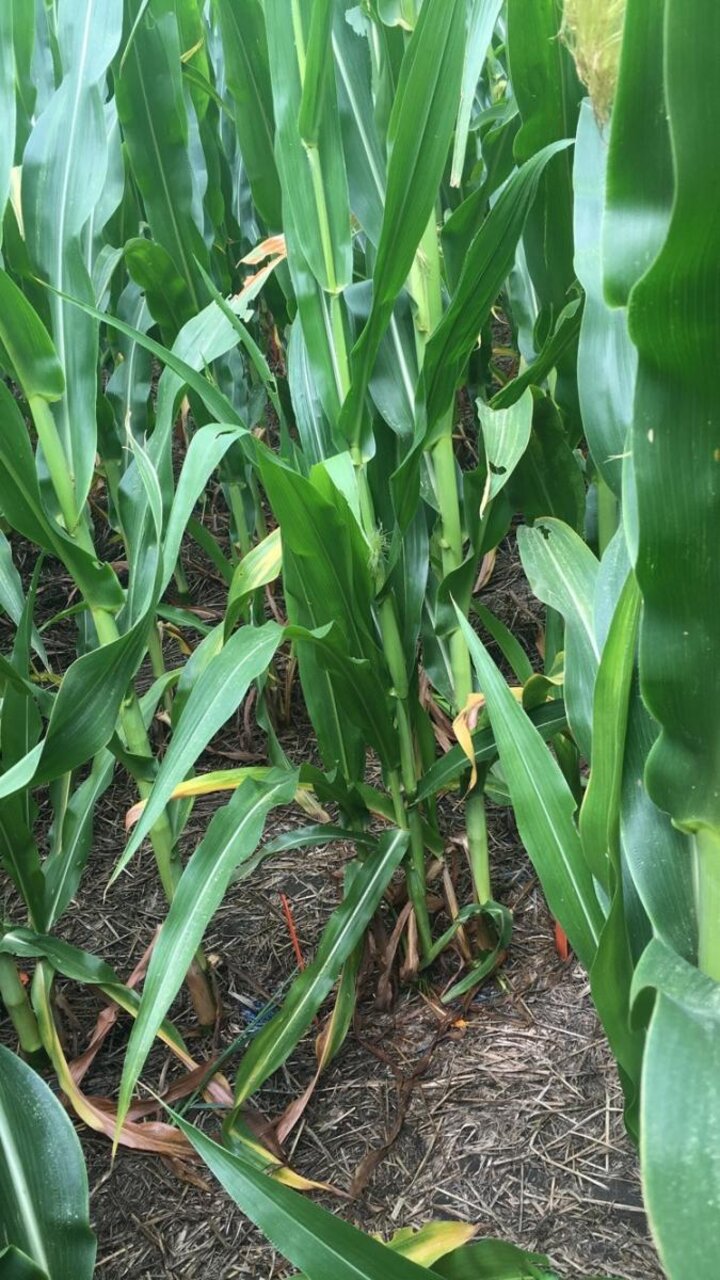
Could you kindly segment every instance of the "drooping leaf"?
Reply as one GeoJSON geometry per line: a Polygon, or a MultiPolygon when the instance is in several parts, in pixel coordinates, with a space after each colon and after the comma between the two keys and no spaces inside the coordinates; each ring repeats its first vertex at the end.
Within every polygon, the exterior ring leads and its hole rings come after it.
{"type": "Polygon", "coordinates": [[[259,628],[247,626],[235,633],[198,677],[187,700],[170,745],[159,770],[146,806],[134,832],[113,874],[114,879],[131,858],[165,807],[176,785],[185,777],[206,745],[239,706],[253,680],[264,672],[283,638],[283,628],[271,622],[259,628]]]}
{"type": "Polygon", "coordinates": [[[255,852],[267,815],[272,808],[292,801],[297,785],[297,775],[271,770],[262,782],[246,781],[236,791],[229,804],[216,813],[206,833],[184,870],[154,948],[144,985],[141,1003],[125,1056],[118,1108],[118,1128],[122,1124],[130,1104],[133,1090],[159,1027],[183,980],[208,925],[224,896],[232,875],[255,852]]]}
{"type": "Polygon", "coordinates": [[[247,1157],[229,1151],[177,1116],[175,1121],[228,1193],[267,1237],[295,1266],[301,1267],[309,1280],[379,1280],[420,1280],[431,1273],[364,1234],[338,1217],[280,1184],[258,1169],[247,1157]]]}

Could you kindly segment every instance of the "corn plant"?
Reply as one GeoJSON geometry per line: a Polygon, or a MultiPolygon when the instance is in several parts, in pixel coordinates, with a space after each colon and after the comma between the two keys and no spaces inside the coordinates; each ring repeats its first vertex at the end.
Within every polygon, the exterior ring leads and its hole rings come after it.
{"type": "MultiPolygon", "coordinates": [[[[599,103],[613,102],[609,126],[600,125],[589,104],[583,107],[575,147],[576,266],[586,293],[578,359],[578,385],[586,436],[604,490],[599,559],[562,521],[541,520],[519,533],[522,559],[534,592],[565,619],[565,706],[574,735],[591,767],[576,825],[576,797],[513,699],[477,636],[468,635],[523,840],[534,859],[550,902],[590,973],[593,995],[619,1066],[630,1133],[639,1134],[646,1206],[663,1265],[670,1277],[711,1276],[720,1225],[712,1204],[719,1173],[714,1146],[705,1144],[707,1118],[718,1115],[715,1080],[718,937],[714,722],[706,662],[712,648],[716,567],[709,549],[719,521],[713,465],[717,410],[707,364],[718,321],[713,292],[716,276],[717,186],[707,182],[696,122],[716,115],[713,92],[687,93],[688,73],[696,86],[708,83],[708,43],[718,18],[700,3],[690,12],[671,1],[652,8],[628,1],[622,29],[613,13],[602,36],[622,48],[616,87],[606,60],[599,103]],[[636,116],[639,101],[656,107],[636,116]],[[669,1144],[677,1141],[676,1158],[669,1164],[669,1144]]],[[[577,6],[575,33],[585,54],[582,6],[577,6]]]]}

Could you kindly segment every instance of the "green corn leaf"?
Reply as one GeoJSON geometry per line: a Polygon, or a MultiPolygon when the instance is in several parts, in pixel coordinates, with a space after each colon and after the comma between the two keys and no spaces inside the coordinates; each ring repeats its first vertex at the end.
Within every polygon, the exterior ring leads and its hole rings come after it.
{"type": "MultiPolygon", "coordinates": [[[[119,440],[129,425],[132,431],[140,436],[149,434],[148,402],[150,397],[152,369],[149,354],[133,339],[121,334],[117,340],[119,358],[106,386],[106,394],[113,411],[119,440]]],[[[147,332],[153,322],[146,300],[140,289],[131,280],[122,291],[116,305],[119,317],[137,329],[147,332]]],[[[106,444],[103,448],[104,455],[109,452],[106,444]]]]}
{"type": "MultiPolygon", "coordinates": [[[[335,452],[330,424],[324,408],[319,386],[314,375],[309,352],[303,332],[303,322],[298,315],[291,326],[287,352],[288,380],[297,429],[304,455],[311,466],[335,452]]],[[[332,395],[333,409],[337,402],[337,387],[332,395]]]]}
{"type": "Polygon", "coordinates": [[[691,12],[668,0],[666,11],[665,62],[666,96],[675,172],[675,199],[666,241],[648,272],[637,283],[630,298],[630,333],[640,353],[632,441],[638,529],[636,571],[644,602],[640,656],[643,699],[662,730],[649,758],[646,774],[648,793],[683,829],[694,830],[701,826],[720,829],[720,743],[716,661],[720,636],[720,615],[708,605],[720,592],[720,565],[711,550],[720,519],[720,398],[710,356],[720,341],[720,320],[715,301],[720,283],[720,183],[708,174],[701,141],[720,125],[720,98],[713,81],[711,48],[720,35],[720,12],[711,3],[694,2],[691,12]],[[689,100],[684,90],[689,75],[699,91],[689,100]]]}
{"type": "MultiPolygon", "coordinates": [[[[13,562],[12,549],[5,535],[0,530],[0,606],[17,626],[20,622],[24,606],[24,597],[21,578],[13,562]]],[[[31,643],[43,663],[47,666],[47,657],[42,638],[33,624],[31,643]]]]}
{"type": "Polygon", "coordinates": [[[17,626],[22,616],[25,600],[20,576],[13,562],[12,549],[5,535],[0,530],[0,606],[17,626]]]}
{"type": "MultiPolygon", "coordinates": [[[[434,1274],[434,1264],[449,1253],[456,1250],[475,1234],[475,1228],[458,1221],[434,1221],[419,1229],[403,1228],[393,1234],[385,1247],[422,1266],[431,1268],[430,1274],[434,1274]]],[[[306,1276],[297,1275],[293,1280],[307,1280],[306,1276]]]]}
{"type": "Polygon", "coordinates": [[[574,227],[576,272],[585,292],[585,299],[578,351],[578,387],[584,430],[595,463],[604,481],[616,495],[620,495],[623,454],[627,448],[632,416],[637,354],[628,334],[626,309],[609,308],[604,296],[601,236],[603,223],[608,143],[595,118],[591,105],[587,100],[581,108],[575,151],[574,175],[575,205],[574,227]]]}
{"type": "MultiPolygon", "coordinates": [[[[318,1073],[327,1068],[340,1051],[352,1026],[358,999],[358,980],[367,942],[363,936],[342,966],[332,1012],[322,1029],[321,1038],[317,1043],[318,1073]]],[[[354,862],[347,864],[344,883],[344,891],[346,895],[350,890],[356,876],[361,874],[361,864],[354,862]]]]}
{"type": "Polygon", "coordinates": [[[246,167],[255,205],[270,231],[278,231],[282,225],[280,185],[274,155],[275,128],[264,12],[260,0],[246,0],[241,14],[233,0],[215,0],[215,8],[219,19],[227,80],[234,104],[234,116],[243,162],[246,167]]]}
{"type": "Polygon", "coordinates": [[[553,328],[536,359],[525,369],[501,389],[492,399],[491,404],[493,408],[499,409],[506,408],[514,403],[528,387],[542,385],[547,379],[552,370],[559,366],[568,351],[574,352],[583,314],[583,300],[575,298],[562,309],[553,328]]]}
{"type": "Polygon", "coordinates": [[[546,517],[555,517],[579,532],[583,527],[586,489],[578,460],[568,442],[567,428],[557,404],[550,395],[533,388],[533,427],[528,447],[517,463],[510,479],[508,494],[515,508],[530,522],[546,517]]]}
{"type": "Polygon", "coordinates": [[[41,861],[37,845],[29,828],[21,796],[12,796],[9,800],[0,801],[0,863],[15,885],[34,925],[44,927],[49,911],[41,861]]]}
{"type": "MultiPolygon", "coordinates": [[[[34,1071],[5,1047],[0,1045],[0,1197],[3,1207],[3,1239],[9,1246],[34,1263],[36,1270],[15,1270],[17,1275],[45,1277],[49,1280],[90,1280],[94,1270],[96,1242],[89,1223],[88,1183],[80,1144],[71,1122],[55,1095],[34,1071]]],[[[7,1255],[0,1255],[0,1269],[5,1276],[7,1255]]]]}
{"type": "Polygon", "coordinates": [[[48,782],[81,765],[107,745],[114,731],[119,710],[131,680],[140,664],[146,648],[148,620],[143,618],[131,631],[77,659],[66,672],[54,703],[45,738],[0,778],[0,797],[8,796],[30,784],[48,782]]]}
{"type": "Polygon", "coordinates": [[[126,1052],[119,1098],[117,1128],[119,1132],[131,1101],[133,1090],[162,1021],[180,987],[209,922],[222,901],[233,874],[254,854],[268,813],[274,807],[292,802],[297,786],[297,774],[271,770],[261,783],[248,778],[235,792],[231,801],[214,816],[205,835],[184,870],[154,948],[144,985],[140,1007],[126,1052]]]}
{"type": "MultiPolygon", "coordinates": [[[[576,136],[579,107],[583,94],[571,55],[560,33],[563,16],[563,0],[540,0],[529,7],[524,0],[508,0],[507,20],[509,67],[522,124],[513,144],[517,163],[525,162],[549,144],[576,136]]],[[[573,228],[572,157],[566,150],[551,159],[540,179],[536,195],[526,221],[523,237],[523,258],[532,285],[533,303],[539,309],[535,329],[543,347],[557,325],[575,287],[573,228]]],[[[582,433],[577,386],[577,332],[565,331],[564,349],[557,356],[553,396],[564,417],[570,442],[575,445],[582,433]]]]}
{"type": "Polygon", "coordinates": [[[282,546],[280,530],[276,528],[242,558],[233,574],[229,589],[225,624],[227,633],[231,630],[242,613],[245,603],[257,589],[276,580],[282,570],[282,546]]]}
{"type": "Polygon", "coordinates": [[[341,906],[335,911],[324,931],[315,959],[296,979],[278,1014],[262,1029],[243,1058],[235,1080],[235,1103],[239,1108],[288,1057],[337,981],[342,967],[361,939],[407,849],[409,837],[407,832],[395,830],[383,836],[376,850],[365,860],[341,906]]]}
{"type": "Polygon", "coordinates": [[[190,290],[184,278],[179,274],[174,260],[164,245],[141,237],[133,237],[127,241],[123,249],[124,261],[131,279],[142,291],[151,316],[159,326],[165,340],[171,342],[180,330],[196,312],[190,290]]]}
{"type": "Polygon", "coordinates": [[[227,643],[199,675],[190,693],[168,749],[161,765],[146,806],[135,830],[113,873],[112,881],[120,874],[166,806],[176,785],[183,780],[213,736],[234,713],[242,701],[252,681],[264,672],[283,639],[283,628],[272,622],[258,628],[244,627],[233,635],[227,643]]]}
{"type": "Polygon", "coordinates": [[[462,73],[466,3],[462,0],[426,0],[404,57],[388,131],[388,164],[386,196],[382,226],[373,275],[373,293],[371,314],[352,355],[353,386],[343,409],[344,433],[351,443],[360,444],[365,395],[380,341],[390,321],[393,305],[409,274],[419,244],[433,210],[448,151],[453,126],[457,111],[462,73]]]}
{"type": "Polygon", "coordinates": [[[181,72],[181,48],[174,0],[154,0],[149,9],[139,0],[126,0],[125,47],[116,84],[118,111],[133,173],[142,197],[153,238],[168,252],[178,274],[187,287],[196,313],[205,301],[205,292],[196,264],[196,259],[207,267],[210,261],[196,218],[193,169],[198,161],[190,156],[190,125],[181,72]]]}
{"type": "MultiPolygon", "coordinates": [[[[518,543],[523,564],[535,593],[564,617],[566,653],[565,691],[571,727],[590,759],[593,696],[600,651],[609,623],[601,623],[603,614],[612,617],[628,566],[622,530],[605,553],[600,570],[592,553],[573,531],[556,521],[539,521],[535,528],[518,530],[518,543]],[[607,595],[608,605],[599,606],[607,595]]],[[[621,817],[623,855],[645,911],[659,935],[673,942],[684,956],[693,955],[692,931],[694,915],[691,886],[691,861],[685,839],[651,801],[642,782],[646,759],[657,733],[634,688],[629,709],[621,817]]]]}
{"type": "MultiPolygon", "coordinates": [[[[523,0],[508,0],[508,47],[510,72],[522,122],[514,144],[515,158],[520,165],[552,143],[575,136],[580,102],[583,95],[570,54],[559,34],[562,18],[562,3],[558,0],[539,0],[530,6],[523,0]]],[[[554,321],[568,301],[567,292],[574,280],[572,211],[573,205],[571,155],[563,149],[550,162],[539,183],[536,200],[527,222],[524,238],[528,265],[541,309],[545,308],[554,321]]]]}
{"type": "Polygon", "coordinates": [[[4,127],[0,141],[0,246],[2,242],[2,224],[10,191],[11,173],[14,163],[17,115],[16,90],[15,46],[13,28],[13,14],[14,4],[4,4],[0,13],[0,117],[4,122],[4,127]]]}
{"type": "Polygon", "coordinates": [[[566,659],[565,692],[569,721],[583,754],[589,759],[590,752],[593,692],[600,652],[595,630],[593,611],[598,570],[598,561],[578,534],[557,519],[538,520],[533,528],[523,528],[518,531],[518,545],[523,565],[534,592],[543,602],[560,612],[565,620],[566,633],[565,638],[566,659]]]}
{"type": "Polygon", "coordinates": [[[691,838],[673,825],[668,815],[652,802],[644,784],[644,772],[649,753],[657,737],[658,728],[643,704],[637,680],[632,695],[625,748],[625,766],[621,812],[621,836],[624,861],[643,907],[656,935],[673,947],[686,959],[694,961],[697,955],[697,923],[693,881],[694,871],[691,838]]]}
{"type": "Polygon", "coordinates": [[[336,441],[338,451],[345,446],[336,428],[342,402],[346,389],[347,375],[346,336],[341,303],[336,295],[328,295],[319,284],[304,255],[297,234],[290,207],[286,205],[284,209],[284,228],[288,254],[288,264],[304,339],[308,368],[312,383],[329,425],[331,438],[336,441]]]}
{"type": "Polygon", "coordinates": [[[275,152],[283,189],[285,218],[291,220],[302,255],[322,289],[334,295],[351,281],[352,269],[349,202],[330,44],[331,0],[325,0],[279,0],[266,0],[265,13],[277,133],[275,152]],[[312,138],[303,138],[300,129],[301,121],[311,131],[312,138]],[[326,68],[325,74],[318,76],[319,68],[326,68]]]}
{"type": "Polygon", "coordinates": [[[595,682],[591,771],[580,814],[579,827],[585,853],[594,876],[608,892],[611,887],[611,868],[614,862],[617,871],[621,795],[623,768],[623,753],[619,746],[625,741],[631,685],[635,661],[635,650],[640,611],[640,598],[634,576],[631,571],[622,592],[603,652],[595,682]]]}
{"type": "Polygon", "coordinates": [[[333,633],[322,646],[298,636],[297,652],[306,701],[328,770],[339,764],[345,777],[355,780],[362,776],[365,749],[358,728],[364,729],[366,740],[374,745],[383,761],[393,766],[398,749],[387,693],[388,684],[381,652],[368,627],[372,614],[373,591],[368,564],[369,552],[348,502],[325,470],[318,467],[308,480],[264,454],[260,466],[266,491],[281,530],[283,550],[283,577],[290,621],[312,631],[334,623],[333,633]]]}
{"type": "Polygon", "coordinates": [[[274,853],[296,848],[317,847],[342,841],[353,843],[368,850],[376,845],[376,838],[370,834],[359,832],[329,824],[321,823],[293,829],[273,838],[264,848],[267,853],[274,853]]]}
{"type": "MultiPolygon", "coordinates": [[[[33,613],[42,561],[41,556],[36,564],[26,600],[23,605],[10,662],[3,661],[7,682],[3,692],[0,714],[0,745],[3,771],[8,771],[35,749],[41,730],[37,689],[24,677],[29,668],[33,613]]],[[[45,928],[49,910],[43,874],[44,870],[32,832],[34,816],[29,793],[21,793],[0,801],[0,861],[21,895],[30,920],[35,927],[45,928]]]]}
{"type": "Polygon", "coordinates": [[[192,511],[203,493],[212,474],[231,447],[248,434],[245,429],[230,424],[210,424],[197,430],[191,441],[183,464],[163,539],[163,563],[162,586],[163,591],[171,578],[179,557],[182,539],[192,511]]]}
{"type": "Polygon", "coordinates": [[[12,279],[4,270],[0,270],[0,339],[12,362],[12,370],[28,400],[39,398],[51,402],[59,400],[65,391],[65,376],[53,342],[40,318],[12,279]]]}
{"type": "Polygon", "coordinates": [[[21,927],[3,930],[0,934],[0,953],[26,959],[42,957],[48,959],[54,968],[65,976],[81,983],[93,985],[108,986],[122,985],[115,971],[99,957],[52,936],[21,927]]]}
{"type": "Polygon", "coordinates": [[[191,516],[187,523],[187,533],[201,549],[213,565],[219,576],[228,586],[232,580],[234,570],[231,562],[224,553],[217,538],[212,534],[198,518],[191,516]]]}
{"type": "Polygon", "coordinates": [[[674,186],[663,75],[664,19],[666,0],[626,0],[624,29],[607,168],[607,198],[603,221],[603,267],[606,296],[610,306],[627,306],[631,289],[651,263],[662,245],[668,229],[674,186]]]}
{"type": "Polygon", "coordinates": [[[468,360],[513,263],[516,248],[546,164],[569,145],[567,141],[560,141],[549,145],[527,160],[509,180],[469,247],[459,281],[448,308],[427,346],[423,374],[427,406],[427,445],[433,438],[433,431],[451,405],[468,360]]]}
{"type": "Polygon", "coordinates": [[[62,830],[55,849],[45,863],[46,893],[48,908],[47,928],[51,928],[74,897],[91,850],[94,815],[97,804],[111,783],[115,767],[115,759],[111,752],[104,749],[95,756],[89,776],[83,781],[70,798],[62,823],[62,830]]]}
{"type": "Polygon", "coordinates": [[[565,930],[576,953],[585,967],[589,969],[594,959],[603,923],[603,916],[573,818],[575,801],[558,766],[525,713],[516,701],[482,644],[458,610],[459,623],[466,637],[498,746],[498,752],[510,793],[521,839],[538,873],[552,913],[565,930]]]}
{"type": "Polygon", "coordinates": [[[502,6],[502,0],[472,0],[469,11],[461,94],[452,156],[451,183],[454,187],[461,185],[472,111],[477,85],[502,6]]]}
{"type": "Polygon", "coordinates": [[[119,608],[123,601],[123,593],[111,566],[100,564],[91,554],[68,537],[58,524],[50,520],[45,511],[40,494],[34,460],[26,427],[17,404],[4,383],[0,382],[0,508],[11,525],[31,541],[64,561],[87,601],[98,607],[119,608]]]}
{"type": "MultiPolygon", "coordinates": [[[[43,935],[29,929],[16,927],[0,934],[0,953],[23,959],[47,960],[54,971],[77,982],[91,986],[96,986],[118,1006],[134,1018],[138,1015],[141,998],[137,991],[124,985],[111,967],[100,958],[51,935],[43,935]]],[[[163,1040],[187,1060],[189,1055],[182,1037],[170,1022],[163,1021],[159,1033],[163,1040]]]]}
{"type": "Polygon", "coordinates": [[[15,155],[20,154],[29,135],[37,97],[37,86],[32,75],[32,61],[35,41],[36,17],[34,6],[24,4],[22,0],[12,0],[13,19],[14,73],[16,96],[16,126],[15,155]]]}
{"type": "MultiPolygon", "coordinates": [[[[136,342],[175,374],[177,379],[170,400],[171,408],[185,384],[197,394],[215,420],[243,426],[240,417],[230,401],[213,382],[199,372],[214,357],[213,350],[218,342],[223,352],[236,345],[236,337],[222,313],[213,302],[184,327],[175,344],[179,352],[169,349],[117,316],[107,315],[79,299],[68,299],[81,309],[136,342]],[[195,364],[189,362],[191,354],[195,364]]],[[[158,401],[158,418],[161,411],[158,401]]]]}
{"type": "Polygon", "coordinates": [[[53,412],[73,492],[74,526],[84,505],[93,475],[97,435],[96,421],[98,330],[91,318],[68,305],[60,295],[67,293],[93,302],[94,293],[83,253],[83,232],[101,197],[108,167],[108,138],[101,86],[120,42],[122,26],[122,0],[81,0],[57,13],[57,34],[62,67],[62,81],[37,120],[24,151],[22,166],[22,204],[26,243],[35,270],[59,292],[51,297],[52,334],[66,381],[65,392],[53,412]]]}
{"type": "Polygon", "coordinates": [[[26,1254],[19,1251],[13,1245],[0,1250],[0,1267],[2,1267],[2,1273],[9,1280],[47,1280],[47,1272],[36,1265],[26,1254]]]}
{"type": "MultiPolygon", "coordinates": [[[[449,788],[468,770],[468,757],[459,745],[452,748],[425,773],[418,785],[416,802],[421,802],[449,788]]],[[[542,738],[548,741],[567,727],[566,711],[562,699],[555,699],[548,703],[544,703],[529,713],[529,718],[542,738]]],[[[477,730],[473,735],[473,741],[476,763],[491,763],[498,757],[498,748],[492,728],[477,730]]]]}
{"type": "Polygon", "coordinates": [[[504,657],[511,667],[520,684],[525,684],[534,674],[531,662],[517,639],[505,624],[477,599],[471,603],[471,610],[477,617],[499,647],[504,657]]]}
{"type": "Polygon", "coordinates": [[[487,472],[487,479],[481,507],[481,516],[488,503],[492,501],[507,482],[526,450],[530,440],[533,414],[533,396],[529,389],[509,408],[492,408],[478,399],[477,404],[485,449],[487,472]]]}
{"type": "Polygon", "coordinates": [[[386,160],[376,121],[373,101],[369,41],[365,36],[356,32],[346,18],[347,12],[341,4],[336,4],[332,38],[341,129],[345,154],[351,208],[373,245],[377,245],[380,239],[386,183],[386,160]]]}
{"type": "Polygon", "coordinates": [[[648,1030],[643,1067],[641,1121],[644,1198],[652,1231],[668,1280],[714,1280],[720,1239],[720,1144],[717,1140],[720,1111],[720,987],[659,941],[651,941],[637,967],[632,993],[637,1002],[648,1000],[646,993],[657,993],[648,1030]]]}
{"type": "MultiPolygon", "coordinates": [[[[61,826],[54,830],[53,846],[44,866],[47,904],[47,928],[51,927],[67,907],[75,894],[92,848],[94,818],[97,804],[111,783],[115,768],[115,757],[111,751],[104,749],[93,760],[89,775],[82,781],[69,798],[61,826]]],[[[140,708],[146,730],[166,689],[177,680],[177,672],[169,672],[155,682],[140,699],[140,708]]]]}
{"type": "Polygon", "coordinates": [[[620,821],[625,753],[624,748],[630,711],[641,601],[634,575],[630,570],[617,605],[600,660],[595,687],[591,771],[580,814],[579,827],[585,857],[589,867],[610,898],[610,906],[590,976],[593,996],[620,1070],[626,1097],[626,1124],[630,1132],[637,1135],[637,1113],[644,1034],[630,1026],[630,994],[633,975],[633,951],[629,920],[624,910],[625,888],[621,858],[620,821]]]}
{"type": "Polygon", "coordinates": [[[484,1240],[460,1248],[444,1258],[433,1266],[433,1271],[448,1280],[560,1280],[550,1269],[549,1259],[542,1255],[528,1253],[505,1241],[484,1240]]]}
{"type": "Polygon", "coordinates": [[[432,1274],[354,1227],[263,1173],[246,1157],[229,1151],[174,1114],[174,1120],[230,1196],[294,1266],[301,1268],[309,1280],[379,1280],[419,1280],[432,1274]]]}
{"type": "Polygon", "coordinates": [[[311,11],[306,50],[298,125],[299,134],[306,148],[318,145],[322,120],[327,101],[328,81],[333,65],[331,42],[334,0],[315,0],[311,11]]]}

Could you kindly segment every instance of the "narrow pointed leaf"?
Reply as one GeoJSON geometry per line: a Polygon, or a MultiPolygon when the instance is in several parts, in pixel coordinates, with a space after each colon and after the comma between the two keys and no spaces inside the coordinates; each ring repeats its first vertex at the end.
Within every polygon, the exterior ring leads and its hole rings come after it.
{"type": "Polygon", "coordinates": [[[206,1135],[175,1115],[175,1121],[228,1193],[245,1213],[294,1266],[301,1267],[309,1280],[380,1280],[419,1280],[432,1274],[354,1227],[261,1172],[247,1159],[216,1144],[206,1135]]]}
{"type": "Polygon", "coordinates": [[[448,151],[460,93],[466,8],[465,0],[426,0],[404,57],[388,131],[389,156],[385,205],[373,276],[373,296],[371,314],[352,355],[353,385],[344,409],[345,436],[356,445],[361,440],[364,399],[381,338],[390,321],[393,305],[410,271],[418,245],[433,210],[448,151]]]}
{"type": "Polygon", "coordinates": [[[205,293],[195,260],[209,266],[207,250],[195,217],[192,158],[190,148],[190,128],[181,72],[181,49],[175,5],[171,0],[157,0],[147,9],[140,0],[127,0],[124,38],[126,42],[116,87],[118,110],[134,176],[138,184],[154,239],[167,251],[181,280],[185,283],[196,312],[205,301],[205,293]]]}
{"type": "Polygon", "coordinates": [[[82,234],[102,194],[108,163],[108,139],[101,87],[120,41],[122,26],[122,0],[81,0],[57,12],[57,32],[63,71],[61,82],[35,123],[22,159],[22,204],[26,240],[35,270],[59,292],[51,297],[52,335],[66,382],[65,392],[53,411],[72,483],[76,518],[82,510],[92,478],[96,453],[98,330],[92,319],[67,303],[60,295],[69,293],[92,303],[94,292],[82,250],[82,234]]]}
{"type": "Polygon", "coordinates": [[[434,428],[452,403],[455,391],[492,307],[513,264],[515,251],[542,175],[549,160],[567,147],[568,143],[564,141],[550,144],[524,163],[510,179],[468,248],[461,276],[448,308],[428,344],[423,375],[427,401],[427,421],[430,440],[434,428]]]}
{"type": "Polygon", "coordinates": [[[604,916],[585,860],[574,819],[575,801],[557,764],[470,626],[458,611],[459,622],[466,637],[496,739],[501,763],[510,793],[521,839],[538,873],[552,913],[563,927],[576,953],[585,967],[589,969],[595,956],[604,916]]]}
{"type": "Polygon", "coordinates": [[[246,0],[241,13],[234,0],[215,0],[220,24],[228,85],[233,99],[234,115],[243,162],[246,167],[255,205],[270,231],[279,230],[282,225],[280,184],[274,157],[275,128],[264,13],[260,0],[246,0]]]}
{"type": "Polygon", "coordinates": [[[167,752],[163,760],[142,816],[113,874],[114,879],[131,858],[167,804],[176,785],[182,781],[212,737],[233,714],[242,701],[252,681],[264,672],[283,639],[283,628],[272,622],[258,628],[246,626],[234,634],[220,652],[200,674],[192,689],[167,752]]]}
{"type": "Polygon", "coordinates": [[[222,901],[233,873],[254,854],[268,813],[273,807],[292,802],[297,785],[297,775],[271,770],[262,782],[247,780],[235,793],[229,804],[215,814],[204,837],[185,868],[152,953],[139,1010],[125,1056],[118,1108],[118,1129],[122,1125],[131,1101],[133,1090],[162,1021],[180,987],[209,923],[222,901]]]}

